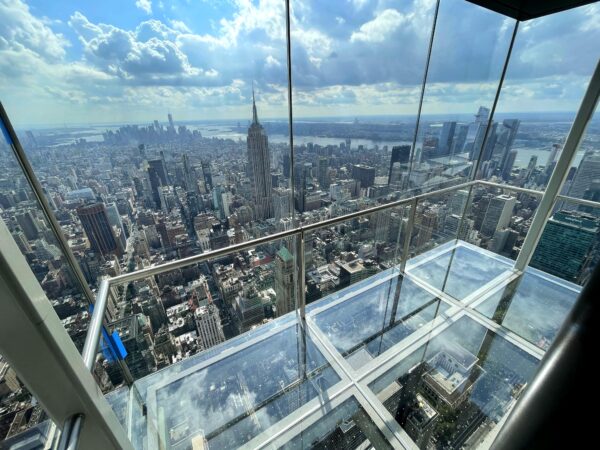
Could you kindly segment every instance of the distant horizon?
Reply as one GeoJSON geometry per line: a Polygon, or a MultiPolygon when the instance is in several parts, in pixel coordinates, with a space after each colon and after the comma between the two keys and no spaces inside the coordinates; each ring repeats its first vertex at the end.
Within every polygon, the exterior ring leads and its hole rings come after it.
{"type": "MultiPolygon", "coordinates": [[[[145,126],[152,124],[156,120],[163,125],[168,125],[167,111],[161,119],[142,120],[123,122],[81,122],[49,123],[13,124],[17,131],[40,130],[51,130],[75,128],[94,127],[145,126]]],[[[416,120],[416,114],[375,114],[371,115],[363,114],[361,115],[299,116],[293,116],[293,122],[318,123],[329,122],[336,123],[351,122],[355,120],[375,123],[379,120],[389,122],[395,119],[416,120]]],[[[569,111],[552,111],[542,112],[538,111],[520,112],[496,112],[494,117],[505,118],[552,118],[557,116],[576,115],[576,110],[569,111]]],[[[221,119],[185,119],[179,120],[173,113],[173,120],[176,125],[207,124],[219,124],[234,125],[239,122],[241,126],[252,120],[248,117],[221,119]]],[[[423,113],[420,117],[432,120],[455,121],[461,121],[475,116],[475,113],[466,113],[442,114],[438,113],[430,114],[423,113]]],[[[259,118],[261,123],[280,122],[288,122],[288,116],[271,117],[259,118]]],[[[600,117],[593,116],[592,121],[600,120],[600,117]]]]}

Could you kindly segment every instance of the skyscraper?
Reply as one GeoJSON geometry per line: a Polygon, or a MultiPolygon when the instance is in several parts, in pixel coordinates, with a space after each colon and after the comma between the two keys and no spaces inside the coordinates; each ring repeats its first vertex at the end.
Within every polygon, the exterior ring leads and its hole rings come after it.
{"type": "Polygon", "coordinates": [[[497,162],[497,166],[502,170],[506,165],[506,160],[509,156],[509,153],[512,147],[520,125],[520,120],[516,119],[506,119],[502,122],[502,126],[497,128],[497,138],[492,157],[497,162]]]}
{"type": "Polygon", "coordinates": [[[491,238],[497,230],[505,228],[509,225],[514,207],[516,203],[516,198],[508,195],[499,195],[491,199],[486,211],[481,228],[481,234],[486,237],[491,238]]]}
{"type": "Polygon", "coordinates": [[[390,184],[395,180],[392,180],[392,170],[394,166],[394,163],[400,163],[401,167],[407,167],[410,157],[411,145],[403,145],[401,146],[396,146],[392,147],[392,153],[389,167],[388,180],[388,184],[390,184]]]}
{"type": "Polygon", "coordinates": [[[456,122],[444,122],[441,129],[440,136],[438,140],[437,151],[437,156],[445,156],[449,154],[451,149],[455,131],[456,127],[456,122]]]}
{"type": "Polygon", "coordinates": [[[517,154],[517,150],[510,150],[505,158],[501,167],[501,175],[503,180],[508,180],[511,174],[512,168],[516,159],[517,154]]]}
{"type": "Polygon", "coordinates": [[[201,306],[195,310],[195,320],[199,337],[204,349],[207,349],[225,341],[225,338],[218,310],[214,304],[210,303],[207,305],[201,306]]]}
{"type": "Polygon", "coordinates": [[[318,179],[321,189],[325,190],[329,188],[329,162],[327,157],[319,157],[317,170],[318,174],[318,179]]]}
{"type": "Polygon", "coordinates": [[[109,221],[106,209],[104,203],[95,203],[93,204],[79,207],[77,211],[79,218],[90,243],[91,248],[103,255],[107,255],[112,253],[121,254],[121,247],[119,246],[109,221]]]}
{"type": "Polygon", "coordinates": [[[263,127],[258,120],[254,94],[253,90],[253,119],[248,131],[247,144],[248,158],[254,192],[255,208],[255,217],[258,219],[266,219],[272,216],[271,170],[270,163],[270,157],[268,145],[268,138],[263,127]]]}
{"type": "Polygon", "coordinates": [[[600,228],[600,219],[584,213],[573,211],[557,211],[547,223],[531,261],[531,266],[573,282],[580,282],[585,281],[586,269],[591,257],[593,249],[598,243],[597,235],[600,228]]]}
{"type": "Polygon", "coordinates": [[[569,196],[579,198],[583,198],[586,191],[592,184],[592,182],[600,177],[600,151],[587,150],[578,167],[568,193],[569,196]]]}
{"type": "Polygon", "coordinates": [[[462,151],[469,153],[469,158],[473,159],[478,157],[481,146],[482,146],[490,110],[482,106],[481,105],[475,117],[475,121],[473,123],[469,124],[465,140],[465,143],[462,151]]]}
{"type": "Polygon", "coordinates": [[[361,182],[361,188],[365,188],[373,186],[375,177],[375,168],[362,164],[357,164],[352,167],[352,178],[361,182]]]}
{"type": "Polygon", "coordinates": [[[287,248],[284,246],[276,253],[275,260],[275,287],[277,306],[277,315],[280,316],[294,309],[295,307],[294,284],[294,261],[293,257],[287,248]]]}

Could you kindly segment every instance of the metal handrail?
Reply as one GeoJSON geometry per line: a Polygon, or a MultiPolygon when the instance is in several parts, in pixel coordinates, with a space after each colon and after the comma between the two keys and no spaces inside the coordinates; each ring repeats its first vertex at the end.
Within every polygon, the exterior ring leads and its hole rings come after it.
{"type": "MultiPolygon", "coordinates": [[[[96,296],[96,302],[86,337],[83,354],[87,367],[93,370],[93,361],[97,348],[101,331],[101,323],[106,311],[109,288],[129,282],[138,280],[169,271],[229,255],[230,254],[289,237],[303,235],[308,232],[334,225],[389,209],[411,205],[411,213],[408,225],[407,236],[411,236],[414,223],[414,212],[419,201],[431,197],[477,185],[482,185],[520,193],[524,193],[539,197],[543,196],[544,192],[482,180],[475,180],[449,187],[424,193],[403,199],[318,222],[312,224],[302,225],[295,228],[215,250],[127,273],[103,280],[96,296]],[[87,364],[91,357],[91,365],[87,364]]],[[[564,196],[559,196],[562,200],[600,208],[600,202],[596,202],[564,196]]],[[[404,240],[401,268],[405,267],[406,259],[408,254],[409,238],[404,240]]]]}
{"type": "MultiPolygon", "coordinates": [[[[191,265],[218,258],[264,244],[294,236],[300,236],[299,250],[301,257],[299,261],[302,265],[298,281],[299,297],[298,308],[301,320],[304,321],[305,308],[304,245],[304,236],[308,232],[334,225],[389,209],[410,205],[410,211],[406,234],[403,244],[403,252],[401,256],[400,270],[404,271],[408,257],[410,243],[418,202],[424,199],[466,188],[471,188],[476,185],[480,185],[542,197],[544,192],[482,180],[474,180],[406,198],[311,224],[301,225],[292,229],[257,238],[246,242],[188,257],[114,277],[103,279],[96,295],[95,305],[86,336],[82,357],[87,368],[93,372],[94,364],[111,287],[191,265]]],[[[563,200],[600,208],[600,203],[563,196],[558,196],[563,200]]],[[[81,426],[84,417],[75,415],[70,418],[68,426],[77,428],[81,426]]]]}

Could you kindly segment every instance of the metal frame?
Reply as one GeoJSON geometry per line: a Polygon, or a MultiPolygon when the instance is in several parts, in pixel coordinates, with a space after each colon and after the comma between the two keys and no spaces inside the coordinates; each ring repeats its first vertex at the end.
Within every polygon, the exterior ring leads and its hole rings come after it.
{"type": "MultiPolygon", "coordinates": [[[[410,244],[418,202],[427,198],[479,185],[517,192],[544,198],[548,193],[480,180],[474,180],[407,198],[329,219],[316,223],[304,225],[288,230],[270,235],[257,238],[246,242],[207,252],[155,266],[142,269],[103,280],[96,298],[96,307],[93,312],[84,347],[84,355],[90,355],[95,356],[102,322],[106,310],[109,287],[115,286],[195,264],[204,262],[261,245],[294,236],[299,240],[299,248],[302,253],[302,263],[304,259],[304,234],[309,232],[389,209],[410,205],[411,208],[404,241],[400,265],[400,272],[405,273],[410,244]]],[[[297,285],[298,293],[298,304],[301,318],[305,317],[306,300],[305,295],[305,276],[299,276],[297,285]]],[[[600,208],[600,203],[586,200],[584,204],[600,208]]],[[[565,201],[580,201],[570,197],[562,196],[565,201]]],[[[305,274],[303,266],[300,275],[305,274]]]]}
{"type": "Polygon", "coordinates": [[[524,271],[530,261],[555,204],[584,135],[588,124],[593,115],[600,96],[600,60],[599,60],[584,96],[566,140],[561,154],[553,171],[541,201],[536,211],[535,215],[515,264],[515,270],[524,271]]]}
{"type": "Polygon", "coordinates": [[[46,198],[42,187],[34,172],[22,147],[15,131],[1,102],[0,103],[0,120],[5,129],[7,134],[6,138],[10,140],[8,143],[11,147],[14,155],[35,197],[52,232],[56,239],[61,251],[65,257],[67,263],[73,272],[77,281],[89,304],[94,304],[94,295],[90,289],[84,275],[65,238],[60,225],[56,219],[46,198]]]}

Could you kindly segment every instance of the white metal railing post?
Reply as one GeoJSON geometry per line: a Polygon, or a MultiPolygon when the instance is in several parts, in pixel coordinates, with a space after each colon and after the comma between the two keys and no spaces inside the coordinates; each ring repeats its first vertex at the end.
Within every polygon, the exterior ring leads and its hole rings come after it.
{"type": "Polygon", "coordinates": [[[584,96],[561,153],[536,212],[533,220],[514,266],[516,270],[521,271],[525,270],[531,260],[535,249],[566,179],[571,166],[585,132],[586,128],[594,113],[600,94],[600,60],[599,60],[584,96]]]}

